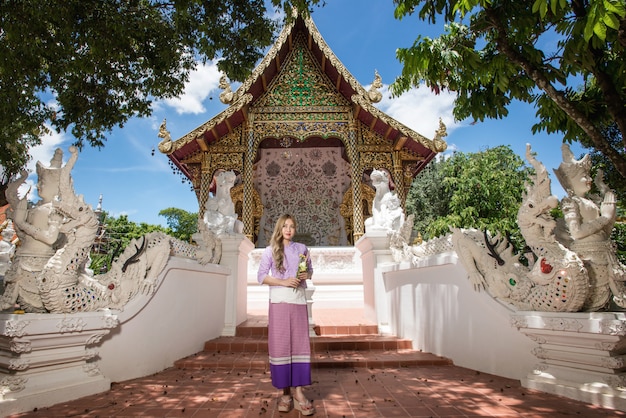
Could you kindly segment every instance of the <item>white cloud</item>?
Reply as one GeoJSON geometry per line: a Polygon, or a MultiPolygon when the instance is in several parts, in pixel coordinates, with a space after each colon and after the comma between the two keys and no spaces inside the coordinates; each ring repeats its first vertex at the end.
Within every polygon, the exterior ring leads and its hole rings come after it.
{"type": "MultiPolygon", "coordinates": [[[[50,161],[54,154],[55,149],[60,147],[61,145],[66,139],[62,133],[58,133],[51,128],[51,133],[43,136],[41,145],[32,148],[28,151],[32,158],[27,165],[28,172],[34,173],[37,161],[39,161],[46,166],[48,166],[50,161]]],[[[67,154],[67,150],[64,150],[64,160],[66,161],[68,156],[67,154]]]]}
{"type": "Polygon", "coordinates": [[[218,88],[219,81],[221,74],[218,69],[216,63],[212,62],[205,64],[199,62],[196,69],[190,73],[190,77],[185,86],[184,93],[179,97],[165,100],[164,103],[169,106],[174,108],[178,114],[199,114],[205,112],[204,102],[212,91],[218,88]]]}
{"type": "Polygon", "coordinates": [[[18,196],[21,200],[25,195],[28,195],[27,198],[28,201],[34,201],[36,196],[35,191],[35,183],[31,177],[29,177],[18,189],[18,196]]]}
{"type": "Polygon", "coordinates": [[[387,85],[380,91],[383,95],[381,102],[376,105],[379,109],[418,133],[428,138],[433,138],[437,129],[439,128],[439,119],[441,118],[447,129],[448,134],[462,125],[454,120],[452,111],[453,107],[455,95],[453,93],[443,92],[438,95],[434,94],[430,89],[423,85],[418,88],[413,88],[398,97],[392,98],[387,85]]]}
{"type": "Polygon", "coordinates": [[[108,215],[114,218],[118,218],[122,216],[126,216],[129,218],[133,217],[131,216],[138,213],[140,211],[136,210],[129,210],[131,211],[125,210],[121,210],[123,211],[111,212],[108,215]]]}

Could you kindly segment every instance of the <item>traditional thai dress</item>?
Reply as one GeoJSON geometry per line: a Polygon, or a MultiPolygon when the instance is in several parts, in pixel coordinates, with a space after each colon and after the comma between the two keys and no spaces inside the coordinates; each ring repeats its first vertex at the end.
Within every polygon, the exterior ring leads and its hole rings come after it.
{"type": "MultiPolygon", "coordinates": [[[[278,389],[300,386],[306,386],[311,384],[311,352],[310,348],[308,315],[305,292],[306,284],[304,280],[298,288],[278,286],[270,286],[268,322],[268,344],[272,385],[278,389]]],[[[271,245],[266,248],[261,259],[257,277],[260,284],[267,275],[280,279],[286,279],[290,277],[296,277],[301,255],[308,256],[308,249],[304,244],[291,242],[284,250],[283,272],[278,271],[274,263],[271,245]]],[[[307,268],[312,274],[312,265],[309,257],[307,257],[307,268]]]]}

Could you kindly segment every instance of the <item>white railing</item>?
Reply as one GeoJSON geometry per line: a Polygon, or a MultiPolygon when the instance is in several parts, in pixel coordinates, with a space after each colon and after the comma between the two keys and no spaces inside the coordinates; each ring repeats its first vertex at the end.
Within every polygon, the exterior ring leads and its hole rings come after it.
{"type": "Polygon", "coordinates": [[[225,325],[227,283],[231,269],[217,265],[202,266],[193,260],[170,257],[167,265],[158,277],[156,291],[149,295],[139,295],[129,302],[122,311],[107,310],[72,314],[0,314],[0,366],[9,372],[0,373],[0,417],[48,406],[108,390],[112,381],[122,381],[148,375],[171,367],[176,360],[201,351],[205,342],[220,335],[225,325]]]}
{"type": "MultiPolygon", "coordinates": [[[[314,270],[312,281],[306,284],[312,291],[312,309],[330,309],[338,307],[347,308],[363,308],[363,290],[362,267],[360,252],[355,247],[310,247],[311,259],[314,270]]],[[[248,264],[248,311],[267,311],[269,295],[268,287],[259,285],[257,281],[257,272],[261,256],[264,249],[253,249],[250,254],[248,264]]]]}

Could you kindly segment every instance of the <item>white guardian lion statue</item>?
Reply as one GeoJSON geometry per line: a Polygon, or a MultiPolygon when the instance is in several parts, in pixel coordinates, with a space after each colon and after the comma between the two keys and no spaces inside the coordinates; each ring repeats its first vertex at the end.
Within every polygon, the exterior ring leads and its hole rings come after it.
{"type": "Polygon", "coordinates": [[[390,181],[389,174],[383,170],[374,169],[370,175],[371,181],[376,191],[372,206],[372,217],[365,220],[365,225],[366,231],[381,230],[390,232],[399,230],[404,222],[405,218],[404,212],[399,198],[390,188],[390,181]]]}

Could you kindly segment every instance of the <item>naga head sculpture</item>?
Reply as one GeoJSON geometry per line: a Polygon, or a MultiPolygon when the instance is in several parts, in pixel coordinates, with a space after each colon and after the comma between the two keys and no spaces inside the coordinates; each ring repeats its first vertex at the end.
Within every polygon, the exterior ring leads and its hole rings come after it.
{"type": "Polygon", "coordinates": [[[562,186],[570,196],[577,195],[581,196],[590,190],[591,184],[591,177],[590,173],[591,167],[591,161],[588,153],[581,160],[576,160],[568,144],[563,144],[561,148],[563,161],[558,168],[554,170],[556,176],[562,186]]]}
{"type": "Polygon", "coordinates": [[[37,190],[40,197],[45,201],[50,201],[59,194],[59,185],[61,176],[63,161],[63,151],[59,148],[57,148],[54,153],[53,157],[51,158],[49,167],[44,166],[40,161],[36,161],[36,171],[38,179],[37,190]]]}

